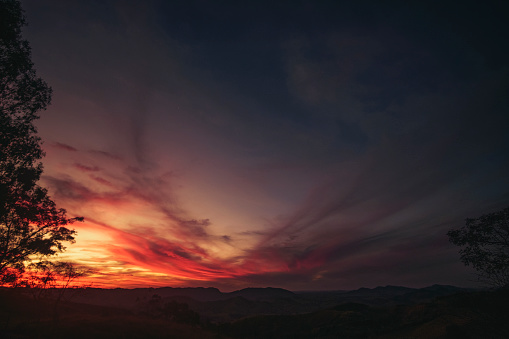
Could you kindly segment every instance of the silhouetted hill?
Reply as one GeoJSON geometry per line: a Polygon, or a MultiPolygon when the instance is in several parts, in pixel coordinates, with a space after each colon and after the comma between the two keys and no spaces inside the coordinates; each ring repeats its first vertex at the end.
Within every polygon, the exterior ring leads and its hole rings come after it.
{"type": "Polygon", "coordinates": [[[271,300],[285,298],[292,298],[296,296],[296,294],[290,291],[284,289],[267,287],[268,288],[247,288],[229,293],[226,295],[234,297],[240,296],[247,299],[252,300],[271,300]]]}
{"type": "Polygon", "coordinates": [[[292,292],[284,289],[276,288],[248,288],[227,293],[220,292],[217,288],[159,288],[115,289],[111,290],[88,288],[74,298],[75,302],[105,306],[121,307],[135,312],[147,308],[154,297],[159,298],[161,302],[166,303],[172,300],[188,304],[191,310],[197,312],[205,319],[215,322],[226,322],[256,315],[289,315],[307,313],[334,307],[343,303],[358,303],[373,306],[391,306],[429,301],[436,297],[456,293],[464,290],[463,289],[451,286],[434,285],[429,287],[418,289],[396,286],[377,287],[372,289],[362,288],[351,291],[292,292]]]}
{"type": "Polygon", "coordinates": [[[203,302],[225,300],[237,297],[242,297],[249,300],[273,300],[283,298],[291,298],[296,296],[295,293],[279,288],[249,288],[227,293],[220,292],[217,288],[179,288],[166,287],[162,288],[109,289],[91,288],[85,288],[80,295],[76,296],[75,300],[84,303],[102,305],[113,305],[121,307],[132,307],[141,302],[150,300],[155,294],[163,298],[177,298],[186,297],[203,302]]]}
{"type": "Polygon", "coordinates": [[[186,302],[190,308],[198,313],[205,319],[214,322],[227,322],[251,316],[263,314],[296,314],[310,312],[321,308],[313,305],[310,305],[297,299],[290,299],[286,298],[276,299],[268,299],[260,300],[248,299],[238,296],[226,299],[206,302],[193,300],[193,299],[184,300],[181,298],[177,299],[181,302],[186,302]]]}
{"type": "Polygon", "coordinates": [[[349,302],[358,303],[374,306],[392,306],[402,304],[414,303],[428,301],[440,296],[448,295],[469,290],[452,286],[436,285],[419,289],[397,286],[381,286],[374,288],[361,288],[351,291],[329,291],[307,292],[300,292],[296,293],[303,299],[312,304],[321,305],[321,308],[333,307],[337,304],[349,302]]]}
{"type": "Polygon", "coordinates": [[[155,295],[165,298],[174,297],[188,297],[197,300],[206,301],[219,300],[227,298],[227,294],[221,292],[216,288],[208,287],[210,288],[180,288],[165,287],[159,288],[111,289],[89,288],[84,289],[81,293],[74,298],[75,301],[90,304],[102,305],[103,306],[113,305],[126,308],[132,308],[141,302],[145,302],[149,300],[155,295]]]}
{"type": "Polygon", "coordinates": [[[192,298],[197,300],[206,301],[219,300],[225,298],[225,293],[222,293],[219,289],[211,287],[205,288],[201,287],[195,288],[179,288],[163,287],[165,288],[150,289],[150,292],[154,292],[162,297],[179,296],[183,296],[192,298]]]}
{"type": "Polygon", "coordinates": [[[471,289],[458,288],[458,287],[446,285],[434,285],[419,289],[415,289],[404,294],[396,296],[392,299],[397,303],[404,304],[408,304],[427,301],[430,301],[438,297],[450,295],[461,292],[471,291],[471,289]]]}

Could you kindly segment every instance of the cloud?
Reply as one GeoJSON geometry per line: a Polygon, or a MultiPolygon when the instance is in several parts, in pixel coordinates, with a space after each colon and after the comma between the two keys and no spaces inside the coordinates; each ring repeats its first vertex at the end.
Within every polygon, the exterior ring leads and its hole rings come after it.
{"type": "MultiPolygon", "coordinates": [[[[215,258],[205,247],[216,244],[220,246],[232,238],[217,236],[212,237],[207,230],[210,224],[210,220],[189,218],[172,197],[167,173],[157,175],[157,169],[139,163],[143,158],[135,158],[140,167],[134,167],[123,160],[124,171],[112,171],[107,167],[94,166],[94,161],[100,161],[101,154],[97,154],[98,159],[91,158],[88,166],[77,163],[70,165],[84,173],[98,173],[102,176],[78,176],[64,175],[59,177],[47,175],[43,177],[55,198],[76,213],[82,213],[88,223],[82,230],[90,229],[91,224],[99,225],[103,232],[110,235],[115,240],[114,244],[103,243],[98,239],[104,254],[118,262],[123,262],[132,268],[147,269],[158,274],[162,273],[185,279],[209,280],[215,277],[231,277],[236,274],[227,260],[215,258]],[[87,177],[105,186],[110,190],[103,190],[98,186],[87,184],[87,177]]],[[[112,270],[111,266],[102,269],[112,270]]]]}
{"type": "Polygon", "coordinates": [[[53,195],[54,195],[59,199],[66,201],[73,201],[88,202],[96,199],[100,197],[100,195],[90,189],[69,177],[65,178],[58,178],[48,175],[44,175],[43,178],[48,184],[50,187],[53,195]]]}
{"type": "Polygon", "coordinates": [[[87,166],[79,163],[75,163],[74,166],[76,168],[82,171],[87,172],[95,172],[100,171],[100,168],[96,166],[87,166]]]}
{"type": "Polygon", "coordinates": [[[58,142],[54,142],[53,144],[52,142],[52,147],[63,150],[72,152],[76,152],[77,150],[77,149],[69,145],[62,143],[58,142]]]}
{"type": "Polygon", "coordinates": [[[114,160],[122,160],[122,158],[120,156],[113,154],[112,153],[100,150],[90,150],[92,151],[88,151],[92,154],[100,155],[114,160]]]}
{"type": "Polygon", "coordinates": [[[116,239],[115,244],[106,244],[106,250],[114,257],[128,264],[137,267],[147,268],[154,272],[163,273],[176,277],[199,280],[213,280],[217,278],[233,277],[236,272],[230,268],[226,261],[218,260],[209,255],[207,251],[202,248],[188,244],[184,244],[158,237],[153,235],[142,234],[136,234],[119,230],[115,228],[110,228],[109,231],[114,233],[113,237],[116,239]]]}
{"type": "MultiPolygon", "coordinates": [[[[433,242],[445,238],[445,231],[459,220],[446,214],[437,225],[441,211],[429,209],[448,186],[455,170],[452,166],[449,171],[429,171],[425,164],[440,156],[433,147],[425,149],[417,156],[406,153],[405,145],[389,142],[370,152],[333,168],[322,182],[314,188],[294,212],[271,221],[269,229],[240,232],[239,236],[258,239],[254,246],[237,249],[230,256],[218,255],[217,250],[237,247],[237,237],[214,235],[211,231],[214,225],[211,220],[194,218],[179,205],[171,184],[172,176],[155,166],[144,166],[140,161],[155,164],[151,159],[134,157],[135,164],[122,159],[123,172],[94,165],[96,160],[99,164],[102,155],[92,158],[85,170],[78,167],[84,174],[96,173],[102,176],[70,177],[45,177],[56,197],[70,206],[78,206],[87,220],[100,226],[116,241],[101,243],[103,253],[126,267],[139,272],[153,272],[155,281],[158,274],[165,274],[176,279],[192,279],[205,282],[217,281],[222,284],[242,284],[252,279],[252,283],[286,281],[291,286],[303,286],[314,279],[325,287],[345,275],[365,276],[356,264],[371,272],[377,272],[376,277],[390,277],[390,272],[401,274],[401,267],[407,267],[409,273],[414,271],[410,258],[416,258],[414,265],[425,265],[425,258],[431,262],[438,262],[437,257],[450,258],[457,255],[445,244],[433,247],[433,242]],[[87,177],[111,189],[103,191],[97,187],[80,183],[87,177]],[[438,225],[436,230],[430,237],[429,226],[438,225]],[[423,253],[431,248],[436,253],[423,253]],[[298,281],[288,282],[297,277],[298,281]]],[[[107,265],[104,270],[114,269],[107,265]]]]}
{"type": "MultiPolygon", "coordinates": [[[[453,161],[447,170],[439,170],[428,165],[437,163],[442,156],[434,145],[423,148],[420,154],[409,154],[404,145],[393,143],[387,143],[347,164],[339,165],[322,184],[317,186],[293,213],[272,222],[271,227],[260,239],[257,246],[248,252],[246,257],[265,262],[279,263],[292,273],[307,269],[312,271],[329,270],[338,274],[349,273],[357,263],[372,272],[378,270],[403,275],[399,267],[414,266],[413,272],[426,265],[426,260],[437,263],[441,260],[452,262],[457,259],[457,254],[447,241],[446,232],[451,228],[462,224],[462,218],[473,208],[480,210],[484,208],[461,200],[462,191],[457,188],[456,176],[459,169],[453,161]]],[[[453,273],[443,275],[444,279],[454,280],[453,273]]],[[[471,173],[464,180],[472,180],[471,173]]],[[[468,187],[461,183],[464,190],[468,187]]],[[[375,272],[373,276],[382,276],[375,272]]]]}
{"type": "Polygon", "coordinates": [[[103,178],[95,176],[91,176],[92,179],[103,185],[107,186],[111,188],[115,188],[115,185],[114,185],[109,181],[103,178]]]}

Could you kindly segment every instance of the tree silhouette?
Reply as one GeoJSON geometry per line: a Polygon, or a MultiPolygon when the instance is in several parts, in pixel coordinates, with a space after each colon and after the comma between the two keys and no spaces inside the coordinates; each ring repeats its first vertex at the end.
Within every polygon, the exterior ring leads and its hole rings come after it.
{"type": "Polygon", "coordinates": [[[12,283],[18,279],[27,263],[37,258],[50,256],[64,250],[63,241],[74,242],[75,231],[65,226],[84,218],[67,218],[65,209],[59,209],[49,196],[47,190],[37,184],[43,170],[40,160],[44,155],[34,122],[39,117],[38,112],[45,109],[49,105],[51,98],[51,89],[41,78],[37,77],[31,58],[29,43],[21,37],[21,29],[26,23],[20,3],[16,0],[0,0],[0,284],[12,283]]]}
{"type": "Polygon", "coordinates": [[[463,248],[459,251],[462,261],[466,266],[471,265],[478,273],[479,280],[489,284],[495,287],[509,287],[509,207],[500,211],[471,219],[466,219],[466,225],[459,229],[450,230],[447,234],[451,243],[463,248]]]}
{"type": "Polygon", "coordinates": [[[53,297],[58,303],[62,299],[66,291],[73,288],[83,288],[83,285],[75,285],[75,282],[80,278],[90,273],[90,270],[71,262],[63,261],[39,261],[28,264],[28,273],[16,283],[20,287],[27,287],[30,293],[34,299],[53,297]]]}

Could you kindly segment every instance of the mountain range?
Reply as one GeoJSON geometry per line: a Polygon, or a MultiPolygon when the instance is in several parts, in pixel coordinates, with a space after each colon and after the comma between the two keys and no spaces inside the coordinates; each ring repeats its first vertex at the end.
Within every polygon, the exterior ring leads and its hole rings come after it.
{"type": "Polygon", "coordinates": [[[191,310],[196,312],[209,321],[216,322],[227,322],[255,315],[290,315],[307,313],[333,307],[346,303],[357,303],[372,306],[384,307],[430,301],[437,297],[468,291],[468,289],[445,285],[434,285],[423,288],[411,288],[399,286],[388,286],[372,288],[362,288],[350,291],[300,291],[294,292],[279,288],[247,288],[231,292],[222,292],[216,288],[173,288],[169,287],[157,288],[111,289],[88,288],[81,290],[70,299],[74,302],[101,306],[116,307],[136,311],[146,308],[149,303],[158,303],[163,304],[173,301],[187,304],[191,310]]]}

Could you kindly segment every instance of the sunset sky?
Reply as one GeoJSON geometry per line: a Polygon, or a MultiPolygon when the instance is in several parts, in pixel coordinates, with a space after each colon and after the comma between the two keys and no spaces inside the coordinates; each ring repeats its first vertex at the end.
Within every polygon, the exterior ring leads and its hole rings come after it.
{"type": "Polygon", "coordinates": [[[509,11],[506,1],[461,2],[461,8],[448,1],[422,1],[421,6],[393,1],[96,1],[22,0],[29,25],[24,30],[38,74],[53,88],[52,104],[37,123],[46,153],[42,183],[60,207],[67,209],[69,216],[85,216],[85,222],[76,224],[77,242],[58,258],[75,261],[95,269],[90,279],[96,287],[212,286],[225,290],[270,286],[297,290],[358,288],[392,284],[419,288],[433,283],[474,286],[472,271],[461,264],[456,247],[447,241],[447,230],[463,226],[465,220],[509,206],[509,11]]]}

